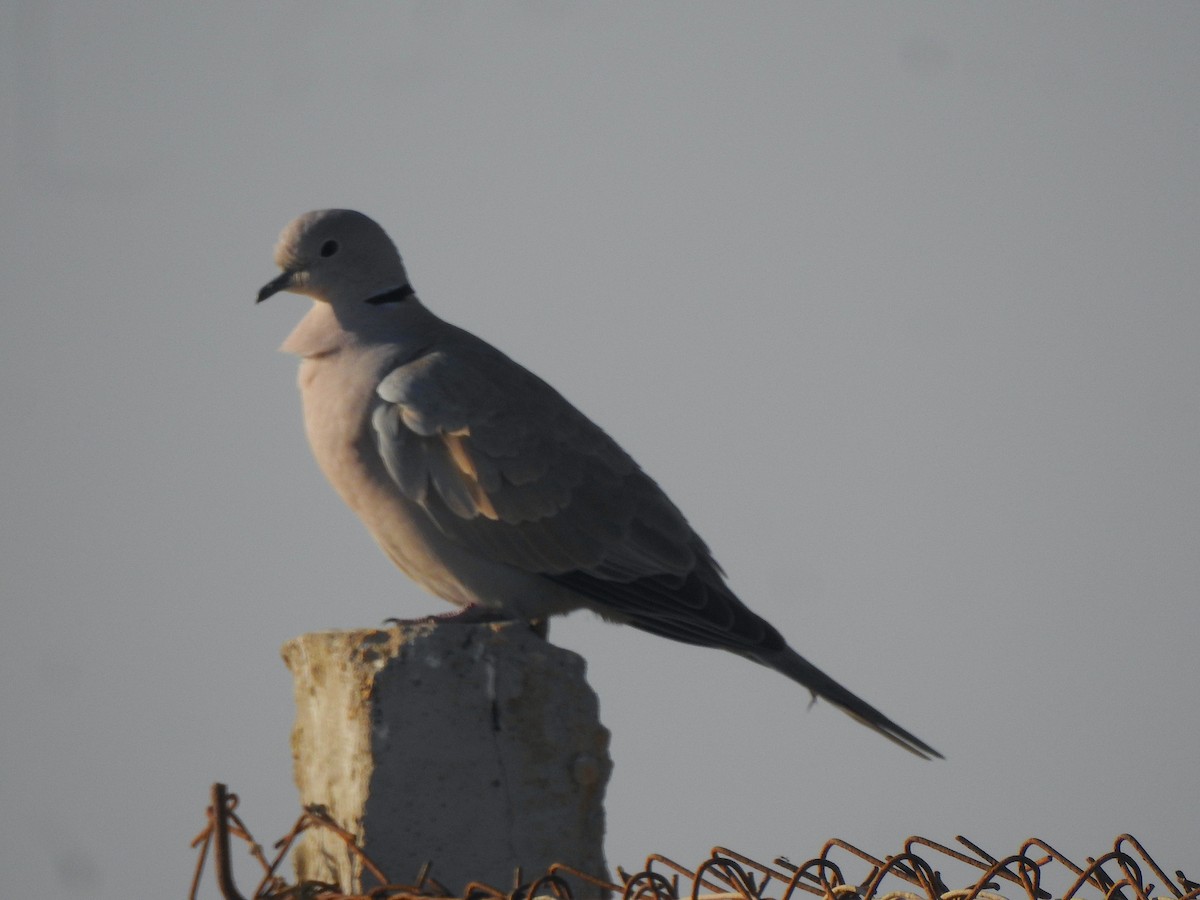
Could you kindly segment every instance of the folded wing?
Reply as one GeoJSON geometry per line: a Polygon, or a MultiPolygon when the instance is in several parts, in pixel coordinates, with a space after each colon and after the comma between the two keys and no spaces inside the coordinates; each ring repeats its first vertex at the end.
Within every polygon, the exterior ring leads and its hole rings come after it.
{"type": "Polygon", "coordinates": [[[380,383],[372,421],[380,455],[399,490],[420,505],[446,535],[482,556],[534,573],[554,576],[579,571],[604,580],[631,581],[651,575],[685,576],[706,551],[677,508],[617,444],[548,385],[489,346],[464,336],[395,369],[380,383]]]}

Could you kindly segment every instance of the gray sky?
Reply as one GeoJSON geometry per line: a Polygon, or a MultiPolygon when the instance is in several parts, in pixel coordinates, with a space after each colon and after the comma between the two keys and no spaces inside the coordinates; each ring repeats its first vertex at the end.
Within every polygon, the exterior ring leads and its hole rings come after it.
{"type": "Polygon", "coordinates": [[[211,781],[229,782],[260,841],[280,836],[298,810],[289,772],[290,681],[277,647],[297,633],[446,610],[393,569],[319,475],[302,435],[293,361],[274,352],[308,303],[286,295],[255,309],[279,229],[298,212],[331,205],[363,209],[394,235],[423,300],[546,377],[626,446],[665,487],[712,546],[740,594],[811,659],[948,756],[922,764],[765,669],[579,616],[555,623],[552,639],[586,656],[617,761],[608,801],[610,863],[634,867],[652,850],[695,864],[716,843],[756,856],[809,857],[832,835],[885,854],[914,832],[945,841],[963,833],[998,854],[1037,834],[1074,857],[1101,854],[1121,831],[1134,832],[1168,870],[1199,871],[1200,309],[1200,5],[556,4],[74,3],[13,0],[0,6],[0,261],[5,281],[0,349],[0,591],[0,867],[6,896],[180,896],[211,781]]]}

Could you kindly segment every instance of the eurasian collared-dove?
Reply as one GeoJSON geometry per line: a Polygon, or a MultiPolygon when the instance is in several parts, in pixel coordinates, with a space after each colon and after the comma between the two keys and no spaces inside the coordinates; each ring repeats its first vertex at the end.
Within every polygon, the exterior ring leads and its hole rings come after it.
{"type": "Polygon", "coordinates": [[[285,227],[274,254],[282,273],[258,293],[259,302],[282,290],[307,295],[316,302],[281,348],[302,357],[299,376],[308,438],[321,469],[397,566],[427,590],[464,608],[466,618],[509,617],[534,621],[580,608],[676,641],[732,651],[786,675],[922,758],[939,753],[837,683],[792,650],[775,628],[747,608],[731,591],[708,548],[667,496],[610,437],[543,381],[476,336],[439,319],[417,299],[397,249],[381,227],[360,212],[333,209],[308,212],[285,227]]]}

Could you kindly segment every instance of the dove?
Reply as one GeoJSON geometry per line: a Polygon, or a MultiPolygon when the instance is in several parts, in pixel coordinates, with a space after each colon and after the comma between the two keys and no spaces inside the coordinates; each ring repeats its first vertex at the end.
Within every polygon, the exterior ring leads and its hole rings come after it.
{"type": "Polygon", "coordinates": [[[516,619],[534,623],[581,608],[673,641],[729,651],[779,672],[914,754],[925,759],[942,755],[800,656],[771,624],[750,610],[733,592],[709,548],[666,494],[615,441],[547,383],[483,340],[435,316],[417,297],[397,248],[381,226],[361,212],[326,208],[301,215],[282,231],[273,256],[281,272],[258,292],[258,303],[282,291],[307,296],[314,304],[280,348],[301,358],[298,377],[306,434],[320,469],[395,565],[426,590],[462,608],[451,617],[465,622],[516,619]]]}

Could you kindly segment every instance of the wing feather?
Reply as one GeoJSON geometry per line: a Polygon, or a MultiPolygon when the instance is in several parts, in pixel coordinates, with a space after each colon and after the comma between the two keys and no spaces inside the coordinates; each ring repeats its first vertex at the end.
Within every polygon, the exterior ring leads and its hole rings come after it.
{"type": "Polygon", "coordinates": [[[391,371],[380,383],[371,420],[380,455],[392,481],[405,496],[415,501],[450,539],[484,556],[537,574],[557,574],[578,571],[629,582],[652,575],[681,576],[696,565],[699,542],[678,509],[615,442],[544,382],[486,344],[460,331],[454,338],[391,371]]]}

